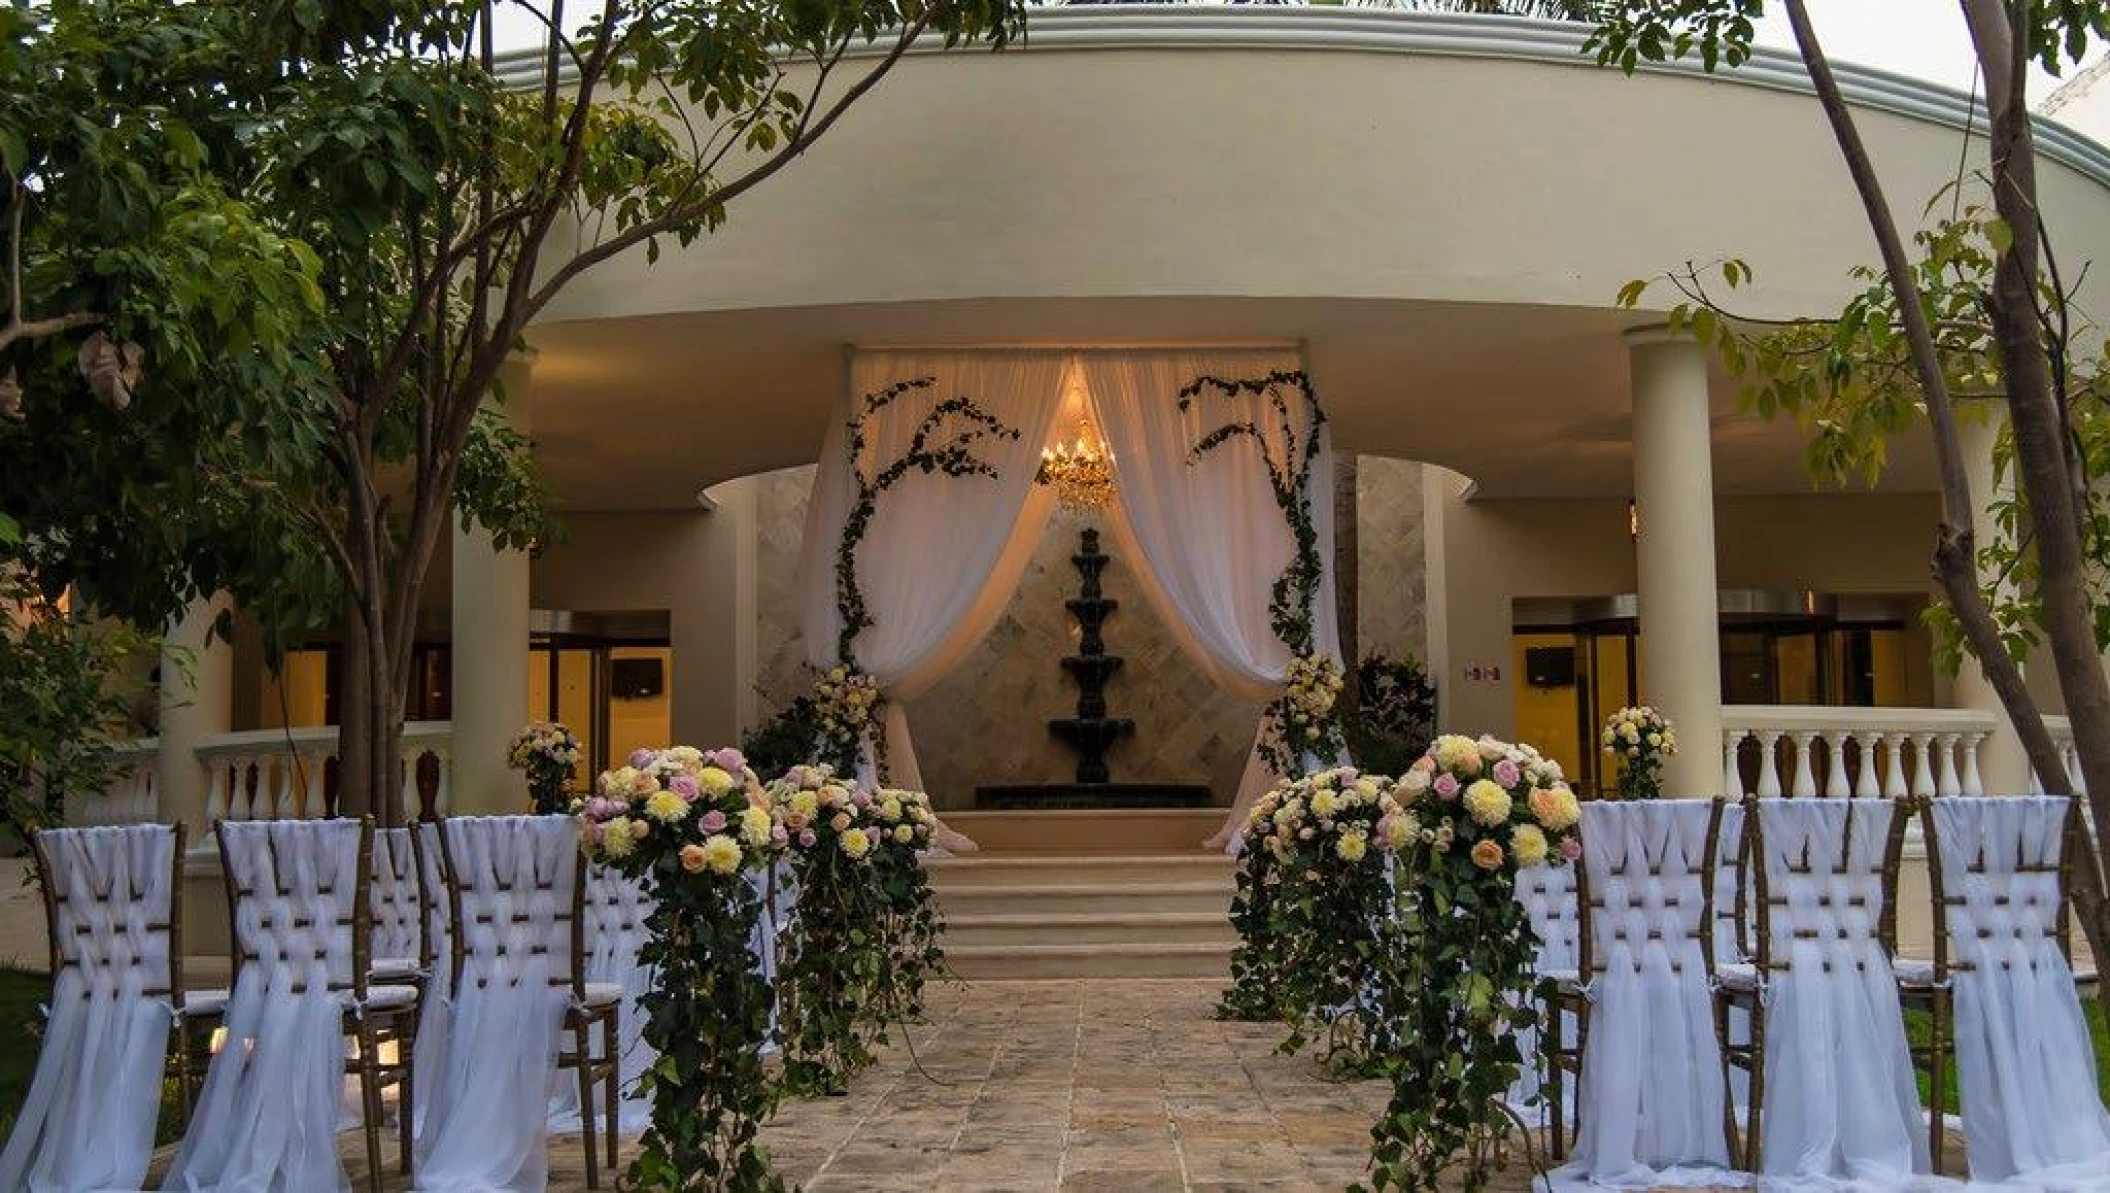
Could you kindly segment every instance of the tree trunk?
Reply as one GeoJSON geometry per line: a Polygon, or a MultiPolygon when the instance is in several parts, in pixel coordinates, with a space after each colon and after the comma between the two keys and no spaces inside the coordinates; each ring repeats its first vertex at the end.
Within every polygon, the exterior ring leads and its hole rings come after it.
{"type": "Polygon", "coordinates": [[[347,817],[367,816],[372,810],[372,761],[367,738],[372,712],[370,691],[373,679],[362,616],[355,610],[347,617],[343,631],[338,709],[339,735],[338,814],[347,817]]]}
{"type": "MultiPolygon", "coordinates": [[[[1986,83],[1992,192],[1995,209],[2012,231],[2011,243],[1996,261],[1991,300],[1986,304],[2005,383],[2015,446],[2015,469],[2032,525],[2046,638],[2072,729],[2089,801],[2100,825],[2110,810],[2110,687],[2096,640],[2071,450],[2071,427],[2055,386],[2045,326],[2039,320],[2041,222],[2036,183],[2033,134],[2024,92],[2026,39],[2013,28],[2008,7],[1996,0],[1963,0],[1962,6],[1986,83]]],[[[2099,847],[2071,849],[2072,888],[2085,935],[2097,955],[2103,955],[2107,928],[2101,880],[2110,858],[2099,847]]],[[[2048,788],[2057,789],[2064,774],[2038,768],[2048,788]]],[[[2069,846],[2090,845],[2083,827],[2069,846]]]]}

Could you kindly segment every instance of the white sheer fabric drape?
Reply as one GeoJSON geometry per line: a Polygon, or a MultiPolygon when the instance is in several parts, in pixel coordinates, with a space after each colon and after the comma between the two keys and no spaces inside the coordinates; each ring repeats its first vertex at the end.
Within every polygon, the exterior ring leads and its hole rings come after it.
{"type": "Polygon", "coordinates": [[[1932,813],[1951,949],[1956,1051],[1965,1142],[1973,1177],[2039,1190],[2098,1190],[2110,1187],[2110,1121],[2100,1100],[2090,1039],[2070,968],[2054,936],[2059,897],[2057,872],[2068,813],[2066,797],[1937,798],[1932,813]]]}
{"type": "Polygon", "coordinates": [[[440,825],[460,906],[455,928],[462,936],[462,969],[445,1004],[445,1048],[431,1070],[419,1070],[419,1097],[427,1102],[418,1150],[418,1189],[430,1193],[528,1193],[546,1188],[549,1103],[561,1024],[570,999],[571,931],[567,921],[582,866],[574,823],[564,815],[451,818],[440,825]]]}
{"type": "MultiPolygon", "coordinates": [[[[583,920],[586,980],[619,985],[623,992],[619,1021],[619,1129],[639,1133],[650,1123],[650,1101],[638,1088],[638,1079],[659,1055],[643,1037],[645,1018],[639,1000],[652,985],[656,971],[640,962],[640,953],[648,935],[646,922],[654,904],[643,880],[598,864],[587,867],[583,920]]],[[[552,1096],[550,1130],[557,1133],[578,1133],[581,1129],[578,1085],[565,1074],[558,1074],[552,1096]]]]}
{"type": "MultiPolygon", "coordinates": [[[[1539,977],[1560,982],[1578,982],[1580,909],[1573,865],[1544,863],[1518,869],[1514,895],[1525,910],[1526,919],[1536,939],[1534,971],[1539,977]]],[[[1534,1116],[1541,1125],[1548,1124],[1557,1109],[1549,1105],[1535,1106],[1531,1102],[1546,1088],[1545,1074],[1536,1060],[1539,1028],[1520,1033],[1518,1044],[1526,1063],[1508,1095],[1509,1104],[1520,1113],[1534,1116]]],[[[1564,1087],[1562,1114],[1572,1109],[1574,1089],[1564,1087]]],[[[1573,1045],[1575,1028],[1571,1021],[1567,1026],[1565,1044],[1573,1045]]]]}
{"type": "Polygon", "coordinates": [[[1577,1102],[1581,1115],[1572,1163],[1555,1174],[1556,1182],[1635,1187],[1742,1184],[1746,1179],[1729,1171],[1724,1124],[1725,1091],[1712,1013],[1713,996],[1698,935],[1704,929],[1703,871],[1712,807],[1703,801],[1668,800],[1621,803],[1594,801],[1583,804],[1583,863],[1591,904],[1583,930],[1591,933],[1590,1015],[1577,1102]]]}
{"type": "MultiPolygon", "coordinates": [[[[1294,355],[1281,352],[1086,353],[1079,356],[1093,412],[1117,463],[1119,499],[1108,520],[1117,551],[1137,576],[1147,601],[1196,665],[1224,690],[1258,705],[1278,695],[1292,655],[1274,632],[1270,614],[1273,586],[1294,555],[1294,539],[1271,489],[1261,447],[1248,436],[1235,436],[1198,459],[1189,454],[1197,441],[1227,423],[1249,420],[1267,435],[1271,454],[1281,461],[1300,451],[1314,412],[1292,402],[1287,434],[1265,395],[1203,392],[1182,411],[1178,391],[1202,375],[1235,381],[1299,367],[1294,355]]],[[[1332,453],[1329,433],[1321,427],[1318,452],[1309,462],[1309,484],[1322,487],[1311,504],[1323,570],[1314,623],[1317,651],[1339,660],[1333,569],[1332,453]]],[[[1275,780],[1258,758],[1257,739],[1231,813],[1212,845],[1229,844],[1251,805],[1275,780]]]]}
{"type": "MultiPolygon", "coordinates": [[[[932,388],[908,392],[866,424],[864,456],[855,465],[869,475],[906,454],[925,417],[940,403],[964,395],[1020,434],[1014,439],[984,435],[970,450],[997,473],[996,477],[912,474],[883,494],[857,551],[856,566],[872,624],[856,640],[857,661],[889,698],[883,720],[890,782],[903,788],[923,786],[903,703],[929,689],[987,634],[1017,586],[1052,508],[1052,495],[1032,482],[1061,402],[1064,352],[991,352],[859,353],[851,367],[850,390],[835,406],[810,502],[801,556],[802,628],[809,663],[822,670],[835,664],[841,618],[835,584],[837,551],[858,491],[851,463],[848,424],[866,396],[898,381],[935,377],[932,388]]],[[[939,843],[957,851],[973,844],[948,831],[939,843]]],[[[928,446],[941,447],[956,419],[932,435],[928,446]]]]}
{"type": "Polygon", "coordinates": [[[226,1011],[224,1043],[212,1060],[199,1100],[164,1188],[199,1193],[307,1193],[350,1188],[336,1146],[345,1059],[344,1022],[353,967],[352,912],[362,865],[362,826],[354,820],[226,822],[219,827],[227,882],[241,892],[235,900],[234,943],[244,955],[226,1011]]]}
{"type": "Polygon", "coordinates": [[[1772,967],[1762,978],[1767,1045],[1762,1168],[1768,1190],[1903,1189],[1930,1168],[1895,976],[1878,929],[1884,906],[1885,857],[1895,805],[1886,799],[1765,799],[1756,805],[1768,901],[1767,934],[1772,967]]]}
{"type": "Polygon", "coordinates": [[[170,929],[175,901],[175,832],[166,825],[51,830],[38,835],[37,848],[55,905],[54,940],[57,964],[36,1072],[0,1161],[0,1189],[53,1193],[140,1186],[149,1164],[172,1024],[170,929]]]}

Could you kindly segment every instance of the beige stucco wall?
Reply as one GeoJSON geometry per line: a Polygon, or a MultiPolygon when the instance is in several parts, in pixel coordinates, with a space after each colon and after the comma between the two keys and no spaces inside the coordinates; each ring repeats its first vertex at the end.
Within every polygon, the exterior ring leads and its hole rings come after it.
{"type": "Polygon", "coordinates": [[[755,673],[755,585],[754,486],[738,481],[715,492],[720,507],[710,512],[643,511],[570,514],[567,541],[546,550],[531,566],[534,607],[578,611],[667,611],[675,650],[670,674],[672,735],[676,741],[711,746],[736,742],[742,727],[753,722],[755,705],[751,678],[755,673]]]}
{"type": "MultiPolygon", "coordinates": [[[[1506,734],[1514,731],[1515,695],[1511,650],[1512,602],[1520,597],[1591,597],[1633,593],[1636,585],[1634,551],[1623,499],[1559,501],[1471,501],[1452,488],[1442,504],[1447,640],[1446,682],[1442,684],[1442,721],[1449,730],[1506,734]],[[1464,672],[1471,666],[1501,665],[1501,679],[1467,681],[1464,672]]],[[[1855,493],[1716,500],[1717,572],[1723,589],[1801,589],[1840,594],[1907,594],[1928,592],[1927,563],[1938,506],[1933,495],[1855,493]]]]}
{"type": "MultiPolygon", "coordinates": [[[[975,785],[1069,781],[1076,757],[1047,732],[1045,721],[1072,712],[1077,691],[1056,661],[1074,647],[1075,625],[1062,603],[1076,594],[1078,576],[1070,561],[1083,521],[1065,513],[1051,523],[1013,599],[989,634],[947,678],[908,706],[924,781],[942,807],[970,806],[975,785]]],[[[1259,709],[1222,694],[1186,660],[1142,597],[1133,572],[1117,556],[1102,577],[1104,590],[1122,605],[1104,630],[1109,650],[1127,660],[1108,688],[1111,712],[1137,721],[1137,732],[1110,755],[1117,780],[1203,783],[1228,803],[1246,759],[1259,709]]],[[[1420,465],[1367,458],[1358,473],[1362,649],[1423,656],[1426,650],[1421,575],[1420,465]]],[[[756,685],[765,717],[810,685],[798,622],[797,561],[812,470],[801,466],[756,477],[756,685]]]]}
{"type": "MultiPolygon", "coordinates": [[[[1751,315],[1801,314],[1835,304],[1856,286],[1846,268],[1873,258],[1872,244],[1830,133],[1809,94],[1758,82],[1760,71],[1622,76],[1562,47],[1515,61],[1490,36],[1475,57],[1342,40],[1326,24],[1405,29],[1435,17],[1274,11],[1232,22],[1221,13],[1153,9],[1149,23],[1194,27],[1186,45],[1136,31],[1143,18],[1055,9],[1035,13],[1044,35],[1006,51],[912,55],[789,170],[736,201],[704,251],[671,254],[648,270],[641,252],[581,277],[544,316],[551,321],[672,312],[1016,296],[1330,296],[1607,306],[1625,281],[1693,261],[1742,256],[1757,276],[1737,305],[1751,315]],[[1060,32],[1088,21],[1098,30],[1090,48],[1060,32]]],[[[1901,218],[1916,224],[1923,204],[1955,174],[1960,132],[1930,121],[1864,108],[1861,129],[1901,218]]],[[[2064,165],[2042,168],[2043,203],[2066,245],[2110,244],[2110,209],[2101,187],[2064,165]]],[[[2085,300],[2096,309],[2110,278],[2090,275],[2085,300]]]]}

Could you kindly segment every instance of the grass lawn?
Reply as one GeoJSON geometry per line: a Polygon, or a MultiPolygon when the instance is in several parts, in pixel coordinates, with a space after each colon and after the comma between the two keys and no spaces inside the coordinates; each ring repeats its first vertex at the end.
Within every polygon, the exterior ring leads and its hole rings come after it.
{"type": "MultiPolygon", "coordinates": [[[[2102,1097],[2110,1103],[2110,1025],[2106,1023],[2101,1003],[2091,995],[2082,997],[2082,1006],[2089,1026],[2096,1062],[2098,1081],[2102,1097]]],[[[1915,1047],[1928,1043],[1931,1021],[1924,1011],[1911,1011],[1906,1014],[1907,1036],[1915,1047]]],[[[1946,1067],[1948,1074],[1946,1083],[1952,1114],[1958,1086],[1952,1051],[1946,1067]]],[[[1923,1102],[1929,1095],[1929,1083],[1925,1074],[1918,1074],[1918,1089],[1923,1102]]],[[[1950,1046],[1953,1050],[1953,1027],[1950,1046]]]]}

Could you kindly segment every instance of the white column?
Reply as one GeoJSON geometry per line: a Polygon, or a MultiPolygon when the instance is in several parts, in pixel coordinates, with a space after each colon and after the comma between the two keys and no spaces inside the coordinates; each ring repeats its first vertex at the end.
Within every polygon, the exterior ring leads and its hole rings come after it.
{"type": "Polygon", "coordinates": [[[1643,697],[1674,721],[1682,749],[1665,765],[1665,794],[1680,797],[1709,797],[1721,792],[1723,776],[1722,730],[1710,414],[1706,355],[1695,342],[1656,329],[1628,333],[1633,404],[1634,492],[1638,516],[1637,562],[1643,697]]]}
{"type": "Polygon", "coordinates": [[[231,731],[234,653],[229,642],[212,634],[214,623],[230,606],[224,594],[197,601],[167,628],[161,649],[159,695],[159,744],[157,762],[158,815],[161,822],[187,824],[192,848],[209,847],[211,826],[206,809],[208,782],[196,752],[205,739],[231,731]]]}
{"type": "MultiPolygon", "coordinates": [[[[1994,715],[1997,729],[1978,748],[1978,766],[1986,794],[2016,794],[2028,792],[2030,769],[2020,739],[1999,698],[1975,658],[1966,651],[1951,689],[1954,706],[1994,715]]],[[[1977,545],[1982,549],[2000,533],[1990,507],[2013,492],[2013,475],[1997,481],[1993,457],[1995,444],[2005,419],[2004,402],[1982,402],[1985,418],[1961,421],[1958,429],[1974,505],[1972,527],[1977,545]]]]}
{"type": "MultiPolygon", "coordinates": [[[[525,551],[498,551],[484,528],[463,531],[458,517],[452,519],[452,764],[451,812],[462,815],[526,813],[528,806],[524,776],[506,766],[507,746],[526,721],[529,659],[530,559],[525,551]]],[[[504,410],[516,428],[527,431],[527,390],[533,358],[522,354],[509,363],[501,375],[504,410]]],[[[406,798],[414,800],[414,786],[406,781],[406,798]]]]}

